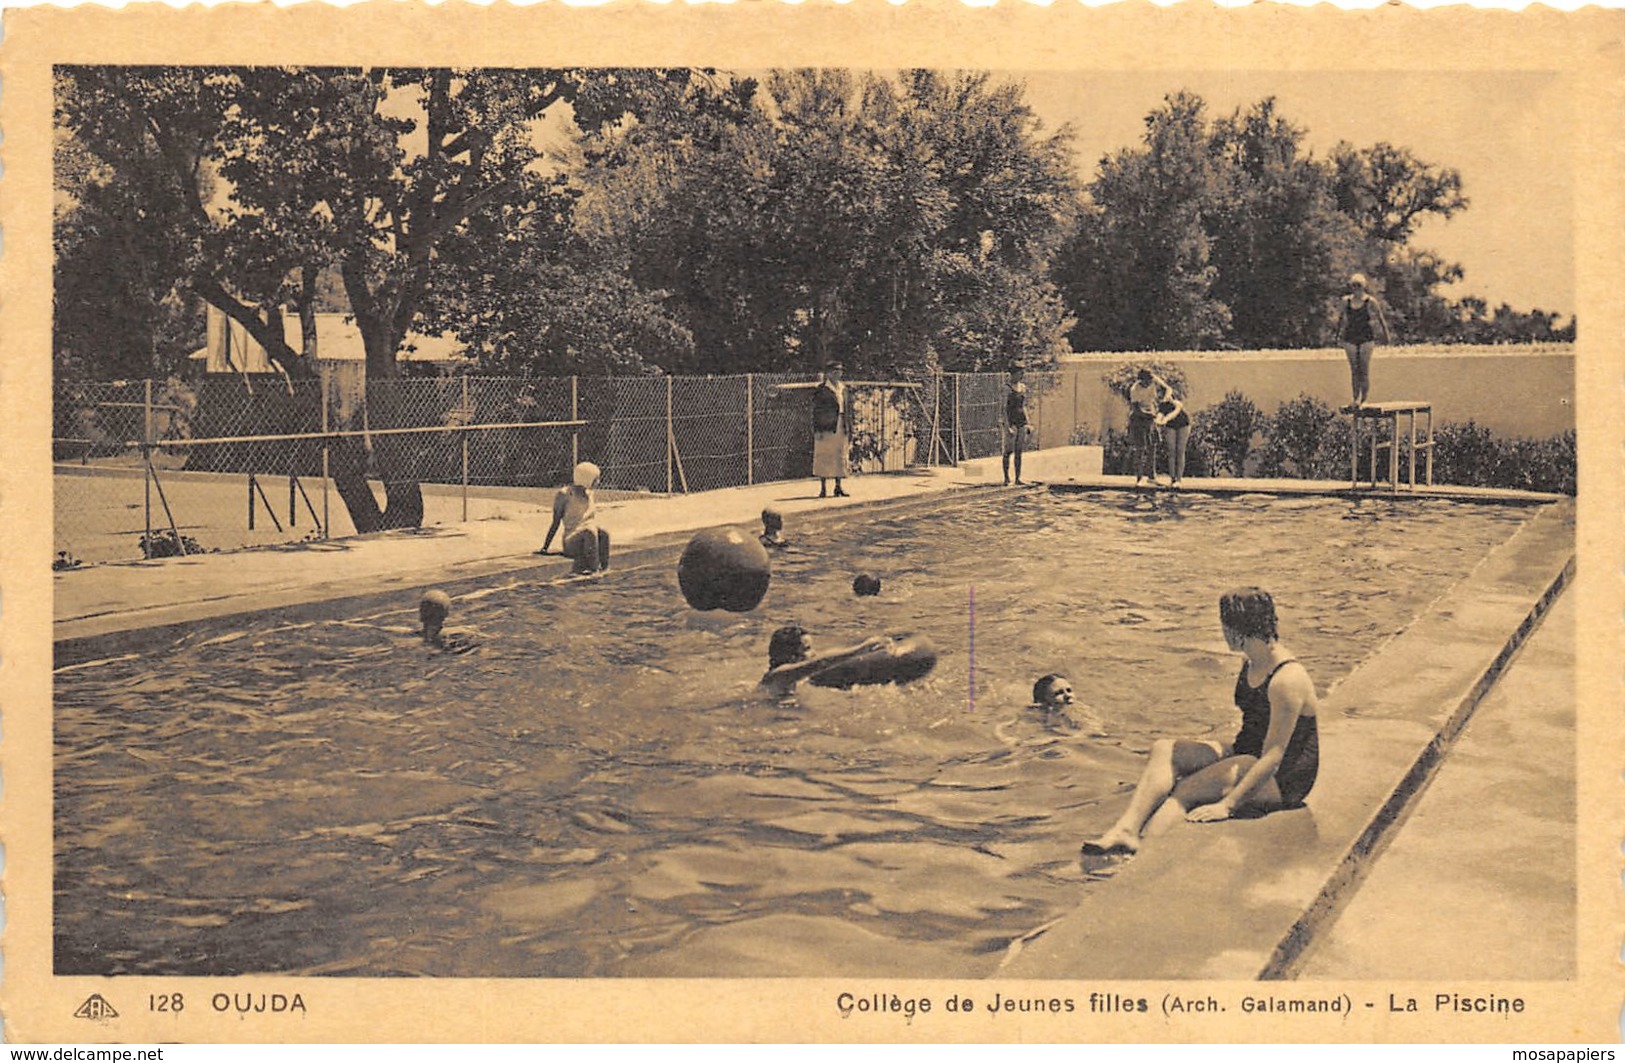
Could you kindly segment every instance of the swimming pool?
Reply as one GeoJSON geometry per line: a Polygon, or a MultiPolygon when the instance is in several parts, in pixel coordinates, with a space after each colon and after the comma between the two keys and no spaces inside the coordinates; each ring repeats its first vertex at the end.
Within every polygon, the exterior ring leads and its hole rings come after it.
{"type": "Polygon", "coordinates": [[[768,598],[754,614],[697,614],[681,606],[671,557],[592,582],[545,586],[518,576],[460,597],[454,621],[478,631],[480,651],[462,657],[427,652],[410,637],[414,600],[389,613],[333,619],[331,606],[295,623],[208,621],[158,655],[75,664],[56,674],[56,973],[238,973],[478,976],[977,975],[990,973],[1010,942],[1066,912],[1091,885],[1076,859],[1078,841],[1111,821],[1154,736],[1233,733],[1229,693],[1238,664],[1217,630],[1216,595],[1238,583],[1260,583],[1276,594],[1285,639],[1325,692],[1514,532],[1534,510],[1430,500],[981,493],[964,500],[819,522],[777,566],[768,598]],[[793,707],[752,697],[772,628],[794,619],[829,646],[879,631],[928,633],[944,652],[934,675],[906,688],[805,692],[793,707]],[[1063,671],[1089,706],[1077,731],[1053,727],[1024,708],[1034,677],[1063,671]],[[863,570],[884,578],[880,597],[854,598],[850,580],[863,570]]]}

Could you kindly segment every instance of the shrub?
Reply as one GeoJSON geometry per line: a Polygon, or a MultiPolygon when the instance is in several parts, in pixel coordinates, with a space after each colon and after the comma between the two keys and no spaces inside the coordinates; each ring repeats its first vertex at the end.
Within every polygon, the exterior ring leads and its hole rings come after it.
{"type": "Polygon", "coordinates": [[[1349,422],[1316,397],[1305,394],[1281,404],[1275,415],[1267,420],[1257,475],[1268,477],[1289,476],[1306,479],[1330,479],[1343,477],[1349,469],[1349,422]]]}
{"type": "Polygon", "coordinates": [[[1192,414],[1192,428],[1187,459],[1187,475],[1194,476],[1228,475],[1238,477],[1244,475],[1247,459],[1254,446],[1255,438],[1266,428],[1267,420],[1254,404],[1238,391],[1229,391],[1220,403],[1192,414]]]}
{"type": "Polygon", "coordinates": [[[1572,430],[1543,440],[1517,439],[1508,441],[1470,420],[1463,424],[1442,424],[1435,432],[1434,481],[1467,486],[1480,486],[1575,494],[1577,483],[1576,433],[1572,430]]]}
{"type": "Polygon", "coordinates": [[[186,555],[199,554],[204,552],[195,539],[185,535],[180,535],[168,529],[160,529],[144,534],[140,537],[139,544],[143,556],[148,559],[165,557],[182,556],[182,545],[186,555]]]}
{"type": "Polygon", "coordinates": [[[1513,462],[1519,482],[1514,485],[1526,489],[1575,495],[1577,491],[1577,439],[1575,431],[1571,430],[1543,440],[1516,439],[1512,444],[1513,462]]]}
{"type": "Polygon", "coordinates": [[[1499,486],[1506,475],[1504,469],[1509,457],[1507,444],[1488,429],[1470,420],[1464,424],[1450,423],[1444,424],[1435,429],[1434,468],[1435,482],[1469,486],[1499,486]]]}

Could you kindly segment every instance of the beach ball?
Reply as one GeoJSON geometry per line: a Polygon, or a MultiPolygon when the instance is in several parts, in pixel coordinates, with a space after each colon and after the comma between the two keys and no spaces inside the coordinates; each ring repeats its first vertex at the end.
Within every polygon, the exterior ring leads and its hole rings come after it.
{"type": "Polygon", "coordinates": [[[733,612],[745,612],[754,609],[764,597],[770,581],[771,565],[767,550],[755,536],[745,534],[736,529],[708,529],[694,535],[685,548],[678,565],[678,580],[683,596],[690,606],[701,611],[721,609],[733,612]]]}

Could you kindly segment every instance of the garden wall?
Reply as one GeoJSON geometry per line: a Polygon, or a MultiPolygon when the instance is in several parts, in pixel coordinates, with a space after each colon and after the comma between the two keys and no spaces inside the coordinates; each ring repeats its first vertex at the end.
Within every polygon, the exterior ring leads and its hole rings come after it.
{"type": "MultiPolygon", "coordinates": [[[[1502,437],[1544,439],[1575,428],[1573,345],[1378,348],[1372,369],[1372,401],[1431,400],[1436,424],[1472,421],[1502,437]]],[[[1185,372],[1188,388],[1186,404],[1193,413],[1220,402],[1228,391],[1240,391],[1264,413],[1273,414],[1279,404],[1307,392],[1335,409],[1350,402],[1349,371],[1342,350],[1306,351],[1095,353],[1075,355],[1062,363],[1054,384],[1037,396],[1034,425],[1041,447],[1062,446],[1069,442],[1074,424],[1085,424],[1096,432],[1126,427],[1125,403],[1109,391],[1100,378],[1114,365],[1145,359],[1176,364],[1185,372]]]]}

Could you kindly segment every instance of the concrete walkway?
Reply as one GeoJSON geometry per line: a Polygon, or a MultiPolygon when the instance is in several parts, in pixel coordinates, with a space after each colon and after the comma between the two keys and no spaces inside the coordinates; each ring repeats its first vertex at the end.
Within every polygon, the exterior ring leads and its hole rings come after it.
{"type": "Polygon", "coordinates": [[[1346,907],[1301,964],[1307,978],[1431,980],[1459,975],[1468,963],[1475,979],[1516,981],[1573,978],[1576,972],[1576,772],[1575,593],[1572,586],[1553,608],[1508,671],[1481,704],[1434,779],[1346,907]]]}
{"type": "MultiPolygon", "coordinates": [[[[55,640],[81,639],[244,612],[406,589],[533,568],[546,578],[563,572],[569,564],[556,554],[536,556],[550,521],[553,490],[539,490],[499,501],[482,501],[483,517],[465,522],[277,547],[94,566],[54,573],[55,640]]],[[[756,523],[764,506],[780,509],[793,536],[798,518],[847,508],[935,495],[967,486],[953,468],[916,474],[873,475],[849,479],[850,498],[817,499],[817,481],[780,482],[691,494],[601,503],[601,520],[619,551],[648,544],[675,533],[720,525],[756,523]]]]}

